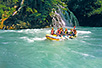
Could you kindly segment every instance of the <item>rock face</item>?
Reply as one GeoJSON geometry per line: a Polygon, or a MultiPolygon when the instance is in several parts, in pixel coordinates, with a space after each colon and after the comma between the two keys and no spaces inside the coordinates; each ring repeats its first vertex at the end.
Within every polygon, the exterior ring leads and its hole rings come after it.
{"type": "Polygon", "coordinates": [[[77,18],[79,22],[80,26],[85,26],[98,27],[102,27],[102,11],[97,9],[101,8],[102,4],[101,3],[102,1],[100,0],[86,0],[88,1],[84,0],[71,0],[67,3],[69,8],[73,13],[74,13],[77,18]],[[98,13],[99,11],[101,13],[98,13]],[[97,10],[98,12],[96,12],[97,10]]]}

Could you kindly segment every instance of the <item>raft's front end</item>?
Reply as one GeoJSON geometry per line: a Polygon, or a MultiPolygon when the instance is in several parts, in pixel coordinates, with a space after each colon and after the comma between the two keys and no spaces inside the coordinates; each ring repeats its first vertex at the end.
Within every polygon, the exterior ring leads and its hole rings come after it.
{"type": "Polygon", "coordinates": [[[60,38],[58,38],[54,35],[46,34],[46,38],[50,40],[59,41],[60,41],[60,38]]]}

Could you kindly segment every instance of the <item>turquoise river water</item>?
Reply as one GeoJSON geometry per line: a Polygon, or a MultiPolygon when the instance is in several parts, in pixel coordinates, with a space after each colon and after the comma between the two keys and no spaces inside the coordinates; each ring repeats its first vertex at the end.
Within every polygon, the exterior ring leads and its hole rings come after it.
{"type": "Polygon", "coordinates": [[[47,40],[45,36],[45,35],[50,33],[50,28],[42,29],[33,29],[15,30],[0,30],[0,68],[102,68],[102,27],[77,27],[78,35],[75,39],[71,39],[62,41],[55,41],[47,40]]]}

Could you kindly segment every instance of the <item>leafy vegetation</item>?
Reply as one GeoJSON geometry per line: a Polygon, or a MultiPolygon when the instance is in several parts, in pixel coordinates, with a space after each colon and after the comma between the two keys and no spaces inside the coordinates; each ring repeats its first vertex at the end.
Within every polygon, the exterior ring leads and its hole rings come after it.
{"type": "Polygon", "coordinates": [[[95,5],[98,5],[100,7],[96,9],[93,7],[93,11],[87,14],[90,16],[96,14],[101,14],[102,12],[102,0],[97,0],[95,3],[95,5]]]}
{"type": "MultiPolygon", "coordinates": [[[[79,0],[81,1],[73,0],[0,0],[0,29],[1,29],[6,26],[7,29],[12,28],[12,29],[15,28],[13,29],[34,28],[39,28],[43,27],[50,26],[51,22],[52,24],[52,20],[51,16],[54,14],[52,13],[51,12],[53,8],[57,9],[58,8],[57,5],[63,6],[61,9],[63,10],[67,10],[66,11],[69,9],[63,8],[64,7],[69,7],[70,9],[71,10],[72,10],[77,17],[82,16],[84,16],[79,18],[85,19],[87,16],[90,17],[95,14],[101,14],[102,12],[102,0],[96,0],[98,1],[94,0],[93,1],[79,0]],[[21,2],[25,2],[22,4],[21,6],[21,2]],[[13,13],[16,12],[16,14],[13,13]],[[20,9],[19,11],[17,10],[20,9]]],[[[82,20],[80,20],[78,21],[82,23],[80,24],[83,24],[82,20]]]]}
{"type": "Polygon", "coordinates": [[[12,15],[15,10],[16,12],[15,4],[16,4],[20,1],[16,0],[0,0],[0,29],[2,29],[4,25],[3,24],[3,23],[8,17],[12,15]]]}

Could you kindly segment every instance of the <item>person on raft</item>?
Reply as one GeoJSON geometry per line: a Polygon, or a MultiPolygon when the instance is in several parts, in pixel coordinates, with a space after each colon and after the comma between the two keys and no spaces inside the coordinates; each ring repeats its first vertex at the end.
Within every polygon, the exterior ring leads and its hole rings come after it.
{"type": "Polygon", "coordinates": [[[58,36],[60,31],[60,30],[61,29],[57,28],[56,35],[58,36]]]}
{"type": "Polygon", "coordinates": [[[61,28],[61,35],[65,35],[63,28],[61,28]]]}
{"type": "Polygon", "coordinates": [[[65,35],[64,30],[63,32],[63,28],[58,29],[60,28],[58,28],[56,34],[56,35],[61,37],[61,36],[65,35]]]}
{"type": "Polygon", "coordinates": [[[66,27],[64,32],[67,37],[69,34],[68,29],[66,27]]]}
{"type": "Polygon", "coordinates": [[[73,29],[70,29],[70,36],[73,36],[73,29]]]}
{"type": "Polygon", "coordinates": [[[74,32],[73,36],[76,36],[77,33],[76,28],[74,25],[73,34],[74,32]]]}
{"type": "Polygon", "coordinates": [[[52,26],[51,35],[52,35],[56,34],[53,32],[55,32],[53,28],[52,26]]]}
{"type": "Polygon", "coordinates": [[[53,27],[52,26],[51,35],[61,36],[60,37],[64,36],[68,36],[68,35],[72,36],[76,36],[77,32],[76,29],[75,25],[73,29],[72,30],[71,28],[69,33],[67,28],[65,28],[65,32],[61,26],[60,30],[59,27],[56,32],[56,33],[55,35],[55,31],[53,27]]]}
{"type": "Polygon", "coordinates": [[[77,32],[75,27],[75,25],[73,29],[70,29],[70,36],[76,36],[77,32]]]}

